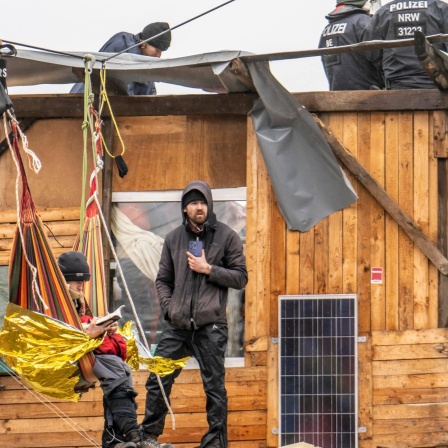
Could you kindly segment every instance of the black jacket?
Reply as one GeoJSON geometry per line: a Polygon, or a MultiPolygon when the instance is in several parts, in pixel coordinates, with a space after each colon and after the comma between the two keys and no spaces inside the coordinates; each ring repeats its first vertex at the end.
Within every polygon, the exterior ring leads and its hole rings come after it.
{"type": "MultiPolygon", "coordinates": [[[[114,35],[100,48],[99,52],[114,53],[119,53],[136,44],[141,40],[141,33],[136,35],[126,32],[119,32],[114,35]]],[[[145,95],[156,95],[157,93],[155,85],[151,80],[144,83],[140,82],[130,82],[127,87],[128,96],[145,95]]],[[[84,83],[77,83],[71,88],[70,93],[84,93],[84,83]]],[[[138,55],[143,55],[139,45],[127,51],[126,53],[130,53],[138,55]]]]}
{"type": "MultiPolygon", "coordinates": [[[[440,0],[419,0],[415,1],[393,0],[376,11],[363,36],[363,40],[384,40],[407,39],[412,38],[415,30],[422,31],[426,36],[436,34],[448,32],[448,4],[440,0]]],[[[415,53],[414,46],[407,47],[384,49],[384,50],[366,53],[369,60],[378,65],[382,66],[387,86],[393,89],[422,88],[437,88],[420,64],[415,53]]],[[[448,47],[447,44],[443,44],[437,47],[445,51],[448,47]]]]}
{"type": "Polygon", "coordinates": [[[208,210],[208,217],[204,231],[200,238],[203,243],[206,259],[212,267],[210,275],[200,274],[193,271],[188,266],[186,253],[189,247],[189,241],[196,240],[196,235],[192,233],[186,221],[181,202],[181,208],[183,219],[183,224],[167,234],[162,251],[156,283],[157,290],[163,315],[174,326],[181,329],[197,328],[212,323],[226,323],[226,311],[228,288],[241,289],[245,287],[248,278],[242,242],[236,232],[226,225],[216,220],[213,210],[213,201],[211,191],[208,185],[201,181],[193,181],[184,190],[182,196],[194,189],[200,190],[207,200],[208,210]]]}
{"type": "MultiPolygon", "coordinates": [[[[377,66],[370,63],[362,52],[357,53],[344,53],[332,55],[326,55],[322,57],[322,61],[329,84],[329,90],[369,90],[372,86],[383,87],[383,81],[381,73],[377,66]]],[[[322,33],[319,44],[319,48],[329,48],[359,43],[361,41],[363,32],[370,21],[371,17],[367,12],[358,7],[347,5],[340,5],[332,12],[326,16],[329,23],[322,33]]]]}

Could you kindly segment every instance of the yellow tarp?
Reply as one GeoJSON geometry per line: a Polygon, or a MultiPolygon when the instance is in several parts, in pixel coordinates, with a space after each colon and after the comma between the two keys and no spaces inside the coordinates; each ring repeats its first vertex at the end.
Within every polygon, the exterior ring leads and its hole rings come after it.
{"type": "Polygon", "coordinates": [[[82,356],[98,347],[103,339],[91,339],[82,331],[45,315],[31,311],[9,302],[7,307],[3,325],[0,335],[0,351],[6,362],[21,378],[24,382],[38,392],[51,397],[73,401],[78,401],[80,395],[74,391],[74,387],[80,378],[76,363],[82,356]]]}

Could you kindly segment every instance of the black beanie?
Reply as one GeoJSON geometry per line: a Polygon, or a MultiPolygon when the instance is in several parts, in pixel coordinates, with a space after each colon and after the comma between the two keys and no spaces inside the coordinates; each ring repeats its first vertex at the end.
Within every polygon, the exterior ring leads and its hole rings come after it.
{"type": "MultiPolygon", "coordinates": [[[[145,27],[141,33],[142,39],[144,41],[150,38],[159,34],[164,31],[168,30],[170,28],[168,23],[164,22],[157,22],[149,24],[145,27]]],[[[171,42],[171,32],[169,31],[154,39],[148,41],[148,44],[162,51],[166,51],[169,47],[171,42]]]]}
{"type": "Polygon", "coordinates": [[[71,251],[62,254],[59,258],[58,263],[62,273],[66,281],[90,281],[90,270],[85,256],[83,253],[75,251],[71,251]]]}
{"type": "Polygon", "coordinates": [[[191,202],[199,200],[203,201],[207,203],[205,196],[198,190],[196,189],[192,189],[194,190],[191,190],[183,196],[182,201],[182,207],[184,207],[190,203],[191,202]]]}

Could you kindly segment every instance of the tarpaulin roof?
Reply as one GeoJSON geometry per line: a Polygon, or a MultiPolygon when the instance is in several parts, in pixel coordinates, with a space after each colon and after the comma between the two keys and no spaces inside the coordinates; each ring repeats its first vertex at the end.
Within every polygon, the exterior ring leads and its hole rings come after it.
{"type": "MultiPolygon", "coordinates": [[[[169,59],[161,59],[127,53],[121,54],[110,59],[106,64],[108,81],[119,87],[121,91],[126,92],[128,83],[133,81],[140,82],[151,81],[169,83],[216,93],[245,92],[252,90],[240,80],[242,79],[231,71],[231,62],[241,56],[251,54],[241,51],[222,51],[169,59]]],[[[17,56],[7,57],[8,76],[7,80],[8,86],[25,86],[41,84],[68,84],[84,81],[84,56],[91,58],[93,73],[98,73],[102,66],[102,61],[114,55],[110,53],[90,52],[91,53],[73,52],[63,54],[31,50],[17,49],[17,56]]]]}
{"type": "Polygon", "coordinates": [[[270,176],[280,209],[289,229],[305,231],[330,214],[356,201],[356,194],[338,164],[336,159],[323,135],[311,115],[270,73],[268,62],[250,62],[250,53],[238,51],[224,51],[171,59],[159,59],[125,53],[117,55],[96,52],[86,55],[80,52],[69,54],[56,54],[27,50],[19,50],[16,55],[8,60],[8,86],[79,82],[84,79],[85,59],[91,60],[92,80],[97,75],[104,61],[113,56],[107,63],[107,81],[121,92],[126,93],[128,83],[134,81],[140,82],[149,81],[170,83],[217,93],[257,91],[260,97],[251,113],[255,126],[258,141],[270,176]]]}

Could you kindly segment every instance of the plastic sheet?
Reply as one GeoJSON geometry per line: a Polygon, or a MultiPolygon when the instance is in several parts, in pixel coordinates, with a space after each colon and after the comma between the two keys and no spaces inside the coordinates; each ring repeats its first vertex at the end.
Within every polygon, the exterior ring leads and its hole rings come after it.
{"type": "Polygon", "coordinates": [[[13,369],[29,387],[49,397],[73,401],[78,401],[80,396],[74,389],[80,378],[79,372],[76,361],[89,352],[93,350],[101,344],[102,339],[91,339],[82,331],[45,315],[28,310],[9,302],[6,312],[2,329],[0,333],[0,351],[9,367],[13,369]]]}

